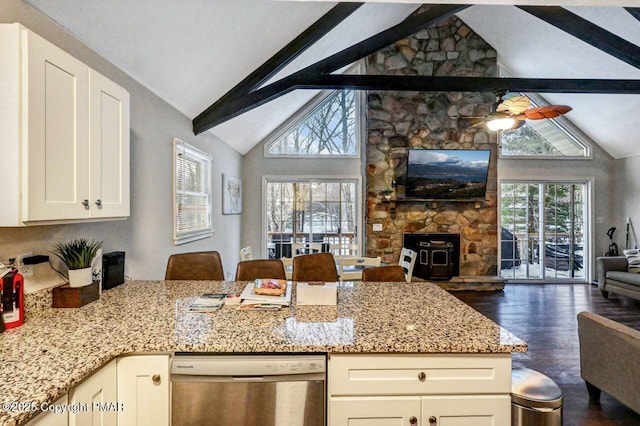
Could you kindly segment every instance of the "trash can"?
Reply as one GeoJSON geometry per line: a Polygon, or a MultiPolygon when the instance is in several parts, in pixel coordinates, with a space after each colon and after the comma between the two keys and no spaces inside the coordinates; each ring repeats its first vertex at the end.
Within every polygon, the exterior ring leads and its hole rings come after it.
{"type": "Polygon", "coordinates": [[[563,397],[561,389],[552,379],[541,373],[515,364],[512,368],[512,386],[511,390],[512,412],[512,426],[562,426],[562,411],[563,397]]]}

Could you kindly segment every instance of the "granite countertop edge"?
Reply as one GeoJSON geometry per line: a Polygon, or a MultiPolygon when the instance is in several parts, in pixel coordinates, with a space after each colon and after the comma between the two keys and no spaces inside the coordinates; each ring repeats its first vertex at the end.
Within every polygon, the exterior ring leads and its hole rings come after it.
{"type": "MultiPolygon", "coordinates": [[[[92,373],[118,356],[135,353],[168,354],[179,352],[246,353],[291,353],[476,354],[524,352],[528,348],[524,342],[432,283],[352,283],[341,283],[338,289],[338,306],[295,306],[295,295],[291,307],[275,312],[241,312],[231,305],[213,313],[187,313],[186,308],[192,299],[205,292],[239,293],[246,283],[222,282],[193,282],[133,281],[103,293],[100,299],[80,308],[43,309],[29,316],[23,325],[0,334],[0,352],[4,361],[0,368],[0,386],[4,402],[52,403],[92,373]]],[[[0,410],[0,424],[13,425],[26,421],[36,413],[0,410]]]]}

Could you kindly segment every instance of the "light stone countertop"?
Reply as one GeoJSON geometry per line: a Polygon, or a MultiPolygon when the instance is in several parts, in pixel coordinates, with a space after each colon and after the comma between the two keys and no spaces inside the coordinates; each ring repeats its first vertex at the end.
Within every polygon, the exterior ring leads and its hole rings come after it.
{"type": "MultiPolygon", "coordinates": [[[[235,306],[226,306],[214,313],[190,313],[185,310],[192,299],[206,292],[240,293],[247,283],[182,281],[134,281],[104,292],[98,300],[81,308],[67,309],[47,309],[27,317],[25,324],[0,334],[0,401],[51,403],[92,372],[119,355],[130,353],[213,352],[243,352],[406,353],[506,353],[527,351],[527,346],[523,341],[432,283],[340,283],[338,290],[338,306],[295,306],[295,290],[292,306],[276,312],[238,311],[235,306]]],[[[31,413],[0,410],[0,424],[15,425],[30,417],[31,413]]]]}

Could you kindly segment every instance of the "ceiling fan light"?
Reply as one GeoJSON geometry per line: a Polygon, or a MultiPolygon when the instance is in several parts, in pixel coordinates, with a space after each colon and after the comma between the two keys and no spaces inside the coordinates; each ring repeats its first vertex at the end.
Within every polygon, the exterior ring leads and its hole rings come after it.
{"type": "Polygon", "coordinates": [[[502,118],[496,118],[491,120],[486,123],[488,129],[492,131],[503,130],[507,130],[512,128],[516,123],[516,119],[508,117],[504,117],[502,118]]]}

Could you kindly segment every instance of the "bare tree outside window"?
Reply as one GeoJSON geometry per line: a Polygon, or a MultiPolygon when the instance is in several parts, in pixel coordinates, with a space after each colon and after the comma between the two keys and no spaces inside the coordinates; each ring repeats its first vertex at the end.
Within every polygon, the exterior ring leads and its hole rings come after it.
{"type": "Polygon", "coordinates": [[[343,155],[357,155],[356,128],[357,124],[356,113],[356,101],[357,97],[354,91],[336,91],[322,102],[298,122],[294,126],[268,145],[267,154],[274,155],[318,155],[322,156],[343,155]]]}

